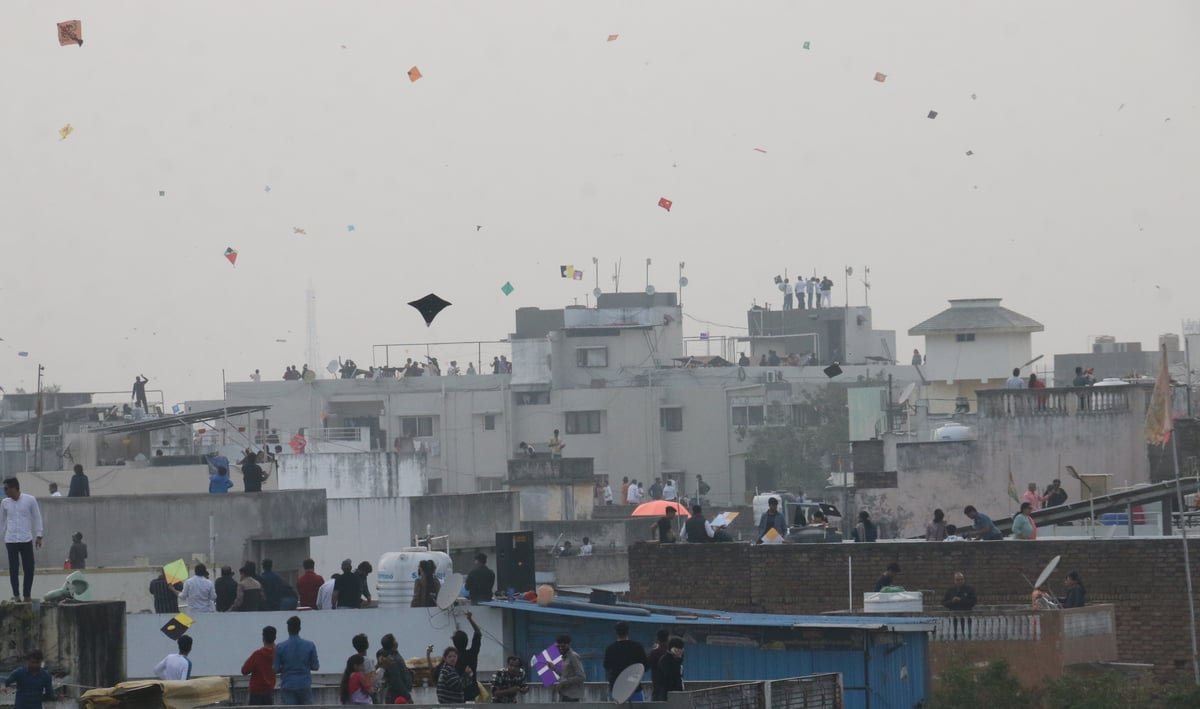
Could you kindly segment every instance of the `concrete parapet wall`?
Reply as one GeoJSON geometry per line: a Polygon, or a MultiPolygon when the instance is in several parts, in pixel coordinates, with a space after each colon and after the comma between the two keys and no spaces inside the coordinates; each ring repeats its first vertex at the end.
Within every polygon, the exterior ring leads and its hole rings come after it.
{"type": "Polygon", "coordinates": [[[346,453],[311,453],[279,456],[279,488],[284,489],[324,489],[330,499],[347,498],[417,496],[425,493],[425,471],[420,456],[380,452],[350,452],[346,453]]]}
{"type": "Polygon", "coordinates": [[[109,686],[125,678],[125,605],[120,602],[88,602],[84,603],[48,604],[8,604],[0,608],[0,671],[7,673],[22,664],[22,657],[27,650],[40,649],[45,657],[45,666],[56,678],[55,684],[83,686],[109,686]]]}
{"type": "Polygon", "coordinates": [[[495,547],[495,532],[520,529],[520,496],[517,492],[501,491],[454,495],[434,495],[410,498],[411,528],[414,534],[424,535],[428,525],[434,535],[449,534],[451,546],[457,549],[490,549],[495,547]]]}
{"type": "MultiPolygon", "coordinates": [[[[217,534],[215,549],[217,563],[240,564],[243,559],[257,559],[273,540],[305,540],[303,553],[307,554],[307,538],[327,533],[325,490],[286,490],[249,494],[167,494],[74,498],[43,498],[39,500],[46,527],[45,547],[37,553],[38,564],[60,568],[69,550],[72,532],[81,531],[88,546],[88,567],[131,566],[136,557],[145,557],[152,566],[164,564],[180,558],[190,561],[193,554],[209,554],[209,516],[213,517],[217,534]]],[[[280,560],[281,569],[289,561],[280,560]]]]}

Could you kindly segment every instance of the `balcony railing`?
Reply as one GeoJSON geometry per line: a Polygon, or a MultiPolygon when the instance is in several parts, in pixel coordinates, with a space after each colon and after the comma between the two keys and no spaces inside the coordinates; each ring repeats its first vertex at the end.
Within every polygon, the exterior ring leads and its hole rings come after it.
{"type": "Polygon", "coordinates": [[[1115,635],[1115,619],[1113,606],[1103,604],[1081,608],[1060,610],[1004,609],[987,609],[961,613],[936,613],[932,619],[935,627],[932,637],[933,642],[970,642],[1039,641],[1050,633],[1067,639],[1115,635]]]}
{"type": "Polygon", "coordinates": [[[981,390],[976,392],[979,404],[979,412],[983,418],[1012,418],[1068,416],[1080,415],[1126,413],[1132,410],[1132,393],[1141,389],[1134,386],[1103,386],[1074,388],[981,390]]]}

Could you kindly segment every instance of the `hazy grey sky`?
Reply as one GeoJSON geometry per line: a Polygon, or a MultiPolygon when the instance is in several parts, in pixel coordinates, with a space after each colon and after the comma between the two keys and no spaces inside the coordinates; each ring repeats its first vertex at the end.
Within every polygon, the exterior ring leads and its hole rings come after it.
{"type": "MultiPolygon", "coordinates": [[[[661,290],[673,287],[678,261],[687,261],[686,315],[741,326],[752,300],[780,302],[770,278],[784,269],[831,276],[840,305],[843,266],[871,267],[876,326],[899,330],[901,353],[921,344],[905,330],[942,309],[947,298],[992,296],[1047,325],[1034,352],[1079,351],[1095,333],[1148,342],[1200,313],[1193,243],[1200,208],[1198,3],[1192,2],[801,2],[797,1],[477,2],[53,2],[5,0],[0,18],[0,386],[33,386],[37,361],[66,389],[123,389],[142,371],[173,400],[220,397],[221,368],[234,380],[259,367],[271,379],[304,357],[305,284],[317,284],[322,355],[369,363],[371,343],[501,338],[511,331],[515,307],[581,303],[594,286],[591,257],[600,257],[606,290],[613,261],[622,257],[624,289],[644,288],[644,258],[654,258],[650,281],[661,290]],[[428,330],[406,302],[431,291],[455,303],[428,330]],[[84,47],[58,46],[55,23],[82,19],[84,47]],[[562,262],[586,269],[582,283],[559,279],[562,262]],[[241,254],[235,269],[221,255],[230,245],[241,254]],[[405,73],[416,64],[425,77],[413,84],[405,73]],[[68,122],[76,132],[60,141],[57,130],[68,122]],[[664,195],[675,202],[669,214],[656,205],[664,195]]],[[[689,321],[687,332],[734,333],[689,321]]],[[[862,303],[863,286],[851,284],[851,303],[862,303]]]]}

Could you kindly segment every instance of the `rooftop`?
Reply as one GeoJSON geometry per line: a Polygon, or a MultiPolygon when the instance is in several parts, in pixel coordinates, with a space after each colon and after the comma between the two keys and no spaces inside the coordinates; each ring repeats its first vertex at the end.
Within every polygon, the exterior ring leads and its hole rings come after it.
{"type": "Polygon", "coordinates": [[[1024,333],[1041,332],[1045,328],[1042,324],[1030,318],[1000,306],[1001,298],[950,299],[950,308],[920,323],[909,330],[908,335],[932,335],[973,331],[973,332],[986,331],[996,333],[1024,333]]]}

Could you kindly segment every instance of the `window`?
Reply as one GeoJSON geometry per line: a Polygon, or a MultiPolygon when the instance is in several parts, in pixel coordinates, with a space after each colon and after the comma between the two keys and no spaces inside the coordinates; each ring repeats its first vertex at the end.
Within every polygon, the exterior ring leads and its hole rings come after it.
{"type": "Polygon", "coordinates": [[[598,368],[607,367],[607,347],[578,347],[576,350],[577,366],[583,368],[598,368]]]}
{"type": "Polygon", "coordinates": [[[433,478],[428,480],[428,494],[441,494],[443,491],[442,479],[433,478]]]}
{"type": "Polygon", "coordinates": [[[533,392],[518,392],[514,394],[516,405],[520,406],[529,405],[546,405],[550,404],[550,391],[535,391],[533,392]]]}
{"type": "Polygon", "coordinates": [[[565,429],[567,434],[597,434],[601,433],[601,411],[584,411],[580,412],[565,412],[565,429]]]}
{"type": "Polygon", "coordinates": [[[476,479],[476,488],[478,492],[497,491],[502,491],[504,488],[502,477],[492,477],[478,476],[476,479]]]}
{"type": "Polygon", "coordinates": [[[483,418],[483,424],[484,430],[492,431],[495,430],[495,415],[490,414],[486,414],[483,418]]]}
{"type": "Polygon", "coordinates": [[[975,333],[957,333],[956,336],[956,342],[975,342],[975,333]]]}
{"type": "Polygon", "coordinates": [[[791,408],[792,425],[799,427],[811,427],[820,425],[820,421],[816,411],[811,405],[805,404],[793,404],[791,408]]]}
{"type": "Polygon", "coordinates": [[[660,409],[660,427],[666,431],[683,431],[682,407],[667,407],[660,409]]]}
{"type": "Polygon", "coordinates": [[[400,417],[401,435],[407,438],[424,437],[431,437],[433,434],[433,417],[427,416],[418,416],[414,417],[400,417]]]}
{"type": "Polygon", "coordinates": [[[732,407],[732,420],[734,426],[761,426],[764,422],[764,407],[760,405],[756,406],[736,406],[732,407]]]}

